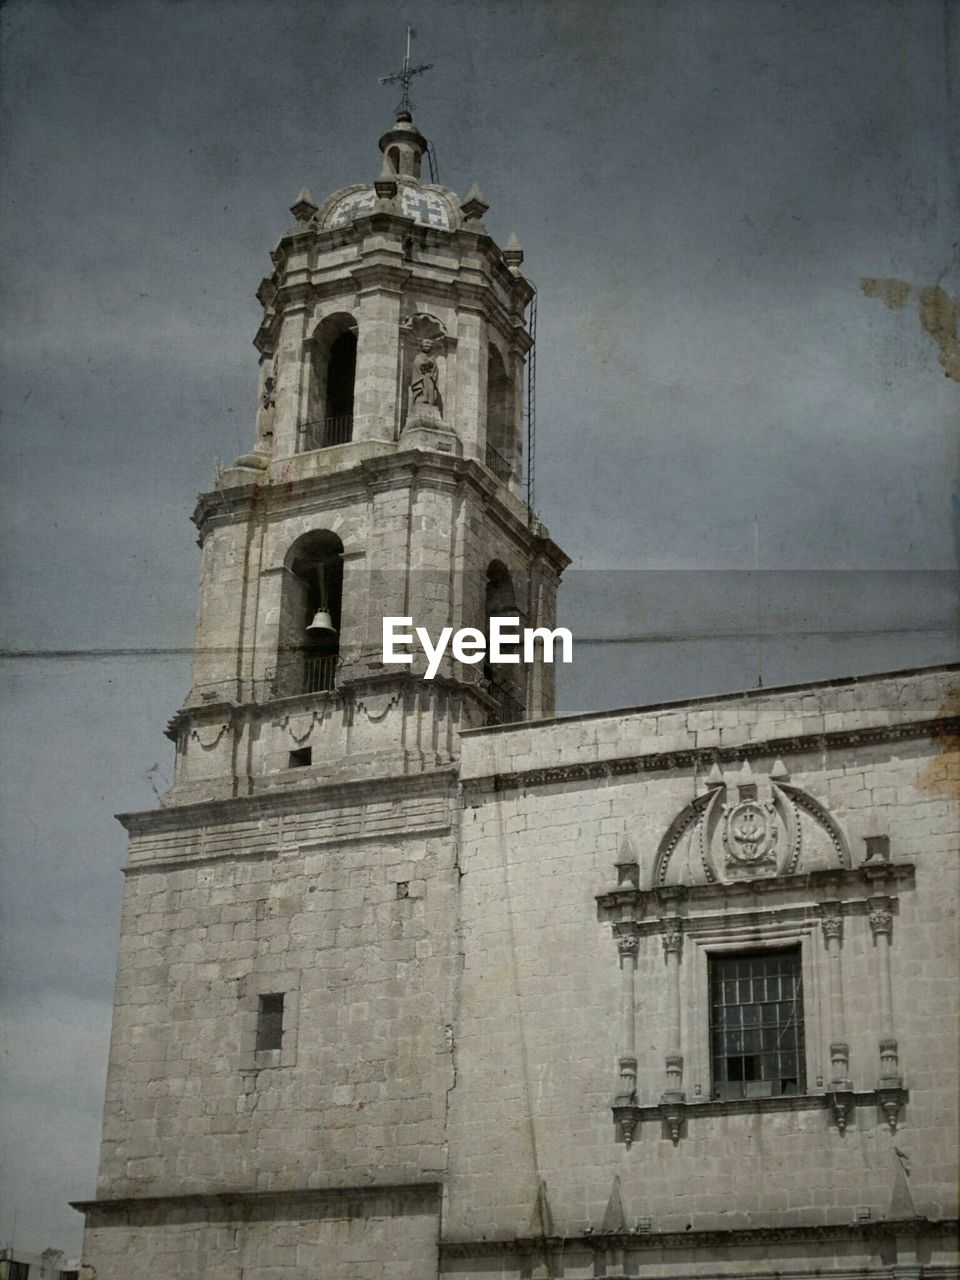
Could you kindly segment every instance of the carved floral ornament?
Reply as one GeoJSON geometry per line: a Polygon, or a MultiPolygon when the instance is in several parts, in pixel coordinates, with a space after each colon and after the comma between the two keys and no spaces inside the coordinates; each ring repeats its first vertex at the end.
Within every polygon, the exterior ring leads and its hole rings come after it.
{"type": "Polygon", "coordinates": [[[614,936],[620,957],[636,957],[639,949],[639,936],[635,926],[631,924],[621,925],[614,925],[614,936]]]}
{"type": "Polygon", "coordinates": [[[874,936],[889,935],[892,929],[893,914],[889,908],[875,908],[870,912],[868,917],[871,930],[874,936]]]}

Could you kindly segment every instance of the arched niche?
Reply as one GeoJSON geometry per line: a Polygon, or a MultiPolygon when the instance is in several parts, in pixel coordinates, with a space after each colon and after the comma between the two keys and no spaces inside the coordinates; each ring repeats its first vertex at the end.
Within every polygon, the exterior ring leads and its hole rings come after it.
{"type": "Polygon", "coordinates": [[[302,535],[291,547],[285,556],[277,658],[277,696],[286,696],[334,688],[340,644],[343,568],[343,544],[337,535],[328,530],[316,530],[302,535]],[[329,616],[331,627],[326,630],[311,629],[311,625],[324,610],[329,616]]]}
{"type": "Polygon", "coordinates": [[[357,352],[357,324],[353,316],[344,311],[324,318],[317,327],[310,341],[309,380],[307,419],[301,434],[301,450],[306,451],[349,442],[352,438],[357,352]]]}
{"type": "Polygon", "coordinates": [[[423,312],[413,312],[401,321],[401,372],[400,423],[401,432],[407,421],[416,418],[434,419],[439,423],[444,419],[446,388],[446,356],[449,343],[445,325],[436,315],[423,312]],[[416,360],[422,352],[434,362],[433,381],[433,394],[427,398],[433,403],[426,403],[416,395],[416,360]]]}
{"type": "Polygon", "coordinates": [[[505,723],[521,721],[525,718],[526,670],[522,663],[505,665],[491,663],[489,659],[490,619],[495,616],[519,618],[521,629],[523,622],[517,602],[516,592],[512,576],[502,561],[494,559],[487,567],[484,595],[484,633],[488,637],[487,652],[482,669],[486,690],[496,704],[494,723],[505,723]]]}
{"type": "Polygon", "coordinates": [[[499,349],[491,343],[488,348],[486,395],[486,461],[489,468],[506,484],[515,473],[517,459],[514,385],[499,349]]]}

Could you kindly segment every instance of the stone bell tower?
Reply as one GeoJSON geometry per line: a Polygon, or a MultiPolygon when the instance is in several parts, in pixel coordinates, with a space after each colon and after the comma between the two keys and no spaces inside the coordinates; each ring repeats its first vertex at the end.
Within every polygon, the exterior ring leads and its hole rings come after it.
{"type": "Polygon", "coordinates": [[[457,769],[461,730],[553,714],[551,665],[487,667],[445,660],[433,681],[421,653],[411,665],[384,665],[382,618],[409,617],[435,638],[443,627],[483,629],[492,615],[518,615],[522,626],[553,628],[556,587],[567,560],[522,501],[521,389],[531,340],[524,317],[533,295],[517,244],[500,249],[482,224],[485,204],[475,187],[465,200],[420,176],[426,140],[404,110],[383,137],[377,181],[345,188],[319,204],[302,191],[258,291],[264,314],[255,340],[261,367],[253,448],[221,473],[195,509],[202,559],[192,687],[166,729],[176,745],[175,781],[159,809],[120,817],[130,835],[97,1199],[86,1203],[85,1276],[131,1280],[154,1271],[196,1278],[344,1273],[375,1248],[398,1277],[435,1274],[454,1039],[460,806],[457,769]]]}
{"type": "Polygon", "coordinates": [[[552,715],[554,686],[552,666],[471,667],[446,658],[436,680],[423,681],[424,663],[386,668],[382,661],[382,618],[403,615],[435,637],[443,626],[483,628],[489,614],[518,615],[523,627],[553,626],[556,587],[566,559],[522,501],[524,368],[531,341],[524,315],[535,291],[522,274],[523,253],[514,239],[501,250],[482,224],[487,207],[475,185],[465,199],[421,177],[427,142],[405,110],[380,140],[381,166],[375,182],[346,187],[318,204],[305,189],[291,208],[295,220],[271,253],[273,269],[258,288],[264,316],[254,342],[261,356],[255,444],[201,497],[194,517],[203,551],[193,688],[167,730],[177,745],[176,779],[167,803],[242,795],[314,775],[407,774],[450,762],[460,728],[552,715]]]}

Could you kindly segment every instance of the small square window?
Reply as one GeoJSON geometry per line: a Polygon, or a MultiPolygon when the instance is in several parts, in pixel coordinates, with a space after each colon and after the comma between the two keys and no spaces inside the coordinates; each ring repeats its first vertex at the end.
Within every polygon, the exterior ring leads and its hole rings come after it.
{"type": "Polygon", "coordinates": [[[312,747],[306,747],[290,751],[289,755],[288,768],[298,768],[312,765],[312,747]]]}
{"type": "Polygon", "coordinates": [[[799,947],[709,957],[711,1055],[713,1068],[713,1095],[718,1098],[744,1098],[798,1094],[805,1091],[802,985],[799,947]]]}
{"type": "Polygon", "coordinates": [[[280,1050],[282,1043],[284,997],[282,993],[260,995],[259,1002],[256,1041],[256,1052],[280,1050]]]}

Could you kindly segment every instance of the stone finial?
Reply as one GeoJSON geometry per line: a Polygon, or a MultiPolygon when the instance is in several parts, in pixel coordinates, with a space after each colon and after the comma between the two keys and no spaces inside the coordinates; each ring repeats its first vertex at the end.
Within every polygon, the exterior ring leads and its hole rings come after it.
{"type": "Polygon", "coordinates": [[[772,780],[777,782],[781,781],[785,781],[789,779],[789,774],[781,759],[777,758],[770,772],[769,776],[772,780]]]}
{"type": "Polygon", "coordinates": [[[716,788],[724,785],[724,781],[723,774],[717,762],[714,762],[706,778],[705,782],[706,788],[716,788]]]}
{"type": "Polygon", "coordinates": [[[380,173],[374,184],[376,194],[380,200],[392,200],[397,194],[398,186],[395,173],[385,152],[380,173]]]}
{"type": "Polygon", "coordinates": [[[618,887],[626,886],[635,888],[639,888],[639,863],[629,834],[625,833],[620,838],[617,859],[615,864],[618,874],[618,887]]]}
{"type": "Polygon", "coordinates": [[[304,187],[301,191],[296,200],[290,207],[290,211],[299,223],[307,223],[317,212],[319,207],[308,189],[304,187]]]}
{"type": "Polygon", "coordinates": [[[600,1229],[603,1234],[617,1234],[626,1232],[626,1216],[622,1200],[619,1176],[615,1176],[600,1229]]]}
{"type": "Polygon", "coordinates": [[[916,1217],[917,1213],[907,1179],[909,1172],[908,1168],[909,1158],[906,1154],[895,1147],[894,1151],[896,1164],[891,1200],[886,1219],[893,1221],[900,1219],[911,1219],[916,1217]]]}
{"type": "Polygon", "coordinates": [[[480,221],[490,207],[484,200],[477,183],[473,182],[469,190],[466,198],[461,204],[461,211],[468,222],[480,221]]]}
{"type": "Polygon", "coordinates": [[[524,253],[522,249],[515,233],[511,232],[509,239],[503,253],[504,259],[509,266],[514,267],[518,267],[523,263],[524,257],[524,253]]]}

